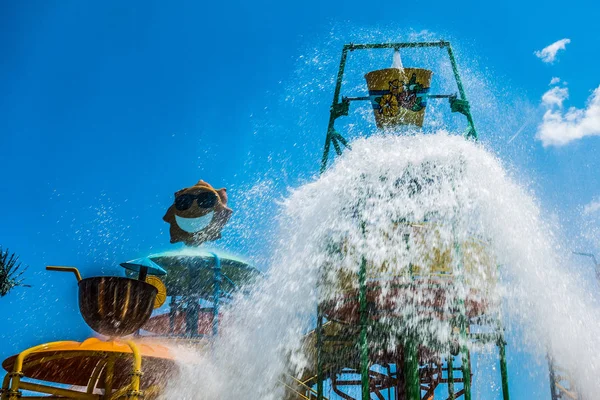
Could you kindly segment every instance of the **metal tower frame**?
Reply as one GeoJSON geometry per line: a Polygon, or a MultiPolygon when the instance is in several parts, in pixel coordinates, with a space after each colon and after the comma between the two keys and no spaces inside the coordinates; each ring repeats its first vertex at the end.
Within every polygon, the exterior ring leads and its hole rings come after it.
{"type": "Polygon", "coordinates": [[[458,112],[466,116],[469,127],[464,136],[477,140],[478,136],[470,110],[470,108],[458,69],[458,68],[450,42],[441,40],[437,42],[410,42],[388,43],[366,44],[355,44],[351,43],[343,46],[341,59],[336,82],[332,105],[330,109],[330,116],[321,164],[320,172],[323,173],[327,167],[331,144],[333,146],[337,155],[341,155],[342,151],[340,143],[345,147],[349,147],[347,141],[340,133],[335,130],[335,122],[337,118],[348,115],[351,102],[356,101],[370,101],[369,96],[351,97],[343,96],[340,102],[340,95],[348,53],[358,50],[383,49],[393,49],[398,50],[402,48],[435,48],[446,49],[452,68],[458,90],[458,94],[448,94],[426,95],[427,98],[448,98],[452,112],[458,112]]]}
{"type": "MultiPolygon", "coordinates": [[[[448,98],[451,111],[463,114],[467,118],[468,128],[464,136],[468,139],[478,140],[477,133],[452,48],[449,42],[443,40],[436,42],[412,42],[365,44],[345,44],[343,48],[335,88],[321,164],[320,173],[324,173],[328,165],[330,149],[333,144],[336,155],[342,155],[341,145],[350,149],[346,140],[335,128],[335,122],[339,117],[349,115],[351,101],[370,101],[370,96],[351,97],[340,96],[348,53],[358,50],[380,49],[433,48],[446,49],[450,61],[459,94],[447,94],[425,95],[429,98],[448,98]]],[[[496,321],[496,332],[489,334],[477,334],[469,332],[471,322],[466,314],[464,299],[459,299],[458,304],[459,315],[455,321],[463,344],[459,350],[460,368],[453,367],[455,355],[449,354],[445,357],[447,366],[439,365],[440,381],[448,385],[448,400],[452,400],[463,395],[466,400],[471,400],[471,381],[470,354],[466,340],[488,342],[495,342],[499,349],[499,357],[502,386],[503,400],[510,400],[504,334],[499,317],[496,321]],[[462,383],[463,388],[455,393],[454,383],[462,383]],[[461,377],[454,377],[454,371],[461,371],[461,377]],[[446,371],[446,379],[441,377],[442,371],[446,371]]],[[[370,362],[369,355],[368,332],[371,324],[368,320],[367,287],[366,277],[367,261],[363,257],[358,276],[359,289],[358,296],[360,323],[359,321],[358,347],[360,362],[360,372],[361,400],[371,400],[370,362]]],[[[396,365],[396,375],[399,375],[399,366],[403,371],[403,384],[407,400],[421,400],[422,383],[420,372],[419,347],[418,339],[413,337],[405,342],[402,365],[396,365]]],[[[324,400],[324,380],[329,378],[324,372],[324,342],[336,341],[335,337],[324,335],[324,314],[320,303],[317,309],[317,322],[315,330],[316,342],[316,375],[302,384],[306,387],[316,384],[316,392],[310,389],[309,397],[324,400]]],[[[460,244],[456,243],[455,248],[459,261],[461,256],[460,244]]],[[[425,393],[425,400],[433,397],[433,391],[425,393]]],[[[347,341],[348,337],[340,337],[338,340],[347,341]]],[[[382,399],[381,394],[376,395],[382,399]]]]}

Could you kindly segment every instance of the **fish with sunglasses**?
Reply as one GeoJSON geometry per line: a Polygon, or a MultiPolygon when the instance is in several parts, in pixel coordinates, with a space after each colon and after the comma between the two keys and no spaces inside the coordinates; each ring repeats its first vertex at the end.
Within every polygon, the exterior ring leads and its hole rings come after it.
{"type": "Polygon", "coordinates": [[[227,194],[225,188],[216,190],[209,184],[201,180],[196,185],[176,191],[174,202],[169,208],[163,218],[164,221],[170,224],[170,243],[184,242],[186,245],[197,246],[207,241],[213,241],[221,238],[221,231],[231,216],[232,210],[227,207],[227,194]]]}

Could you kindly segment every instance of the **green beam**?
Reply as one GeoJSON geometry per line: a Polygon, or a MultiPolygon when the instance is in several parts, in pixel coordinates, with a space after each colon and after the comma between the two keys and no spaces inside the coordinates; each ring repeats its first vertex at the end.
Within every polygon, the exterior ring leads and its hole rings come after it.
{"type": "Polygon", "coordinates": [[[367,339],[368,319],[366,277],[366,271],[367,263],[365,258],[363,256],[361,263],[359,274],[359,301],[360,323],[360,335],[359,339],[360,353],[361,390],[361,400],[370,400],[369,373],[369,352],[367,339]]]}
{"type": "Polygon", "coordinates": [[[550,386],[551,396],[551,400],[559,400],[559,397],[557,392],[556,383],[556,378],[554,366],[552,360],[549,355],[547,355],[548,363],[549,374],[550,386]]]}
{"type": "MultiPolygon", "coordinates": [[[[464,89],[452,48],[449,42],[446,42],[446,47],[451,64],[453,72],[457,85],[459,91],[460,99],[467,102],[466,94],[464,89]]],[[[469,132],[466,136],[477,140],[478,138],[473,119],[469,109],[467,107],[467,112],[464,113],[467,119],[470,128],[469,132]]]]}
{"type": "Polygon", "coordinates": [[[351,50],[349,51],[368,49],[389,49],[412,48],[420,48],[437,47],[442,48],[450,45],[450,43],[446,41],[437,41],[435,42],[406,42],[384,43],[362,44],[352,44],[352,43],[344,45],[344,50],[351,50]]]}
{"type": "Polygon", "coordinates": [[[412,334],[411,334],[405,344],[404,351],[404,371],[402,371],[405,377],[407,400],[420,400],[421,396],[419,371],[418,354],[418,344],[412,334]]]}
{"type": "Polygon", "coordinates": [[[447,357],[447,364],[448,372],[447,370],[448,378],[448,400],[454,400],[455,398],[454,383],[453,364],[453,360],[454,356],[450,353],[447,357]]]}
{"type": "Polygon", "coordinates": [[[340,63],[336,83],[332,105],[330,109],[330,116],[327,133],[321,164],[320,173],[324,172],[326,168],[332,139],[335,134],[335,121],[338,116],[336,111],[340,102],[339,100],[343,78],[347,57],[347,51],[346,46],[343,47],[340,63]]]}
{"type": "Polygon", "coordinates": [[[212,253],[214,258],[213,279],[213,284],[214,288],[213,295],[213,310],[212,333],[213,336],[217,336],[219,329],[219,314],[221,291],[222,273],[221,266],[221,262],[219,257],[216,253],[212,253]]]}
{"type": "MultiPolygon", "coordinates": [[[[470,356],[468,345],[468,336],[469,320],[466,312],[465,299],[461,297],[457,299],[458,321],[458,325],[460,337],[459,343],[461,358],[461,366],[463,382],[464,398],[466,400],[472,400],[471,389],[471,379],[470,356]]],[[[464,269],[462,248],[459,242],[455,242],[454,247],[454,251],[457,262],[457,269],[459,280],[459,284],[464,284],[464,269]]],[[[456,227],[453,224],[453,233],[456,227]]]]}
{"type": "Polygon", "coordinates": [[[462,370],[463,380],[464,396],[465,400],[472,400],[471,389],[471,375],[470,360],[470,356],[468,348],[466,343],[462,345],[461,354],[462,364],[461,368],[462,370]]]}
{"type": "Polygon", "coordinates": [[[500,367],[502,383],[503,400],[510,400],[509,389],[508,376],[506,354],[506,343],[502,335],[498,342],[500,361],[500,367]]]}
{"type": "Polygon", "coordinates": [[[323,373],[323,337],[322,330],[323,324],[323,317],[320,305],[320,303],[317,307],[317,319],[316,334],[317,342],[316,340],[317,374],[317,400],[323,400],[324,396],[324,391],[323,382],[324,378],[323,373]]]}

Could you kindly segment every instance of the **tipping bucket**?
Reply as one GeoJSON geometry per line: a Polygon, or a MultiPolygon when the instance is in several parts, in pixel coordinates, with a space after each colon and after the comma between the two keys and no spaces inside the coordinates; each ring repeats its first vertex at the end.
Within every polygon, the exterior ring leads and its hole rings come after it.
{"type": "Polygon", "coordinates": [[[104,335],[114,337],[125,336],[133,333],[143,326],[151,315],[158,289],[147,282],[123,277],[91,277],[79,281],[79,305],[81,314],[86,323],[95,331],[104,335]]]}
{"type": "Polygon", "coordinates": [[[370,72],[365,75],[376,122],[378,128],[392,128],[404,125],[414,125],[421,128],[424,119],[426,103],[426,94],[429,90],[432,73],[430,70],[415,68],[388,68],[370,72]]]}

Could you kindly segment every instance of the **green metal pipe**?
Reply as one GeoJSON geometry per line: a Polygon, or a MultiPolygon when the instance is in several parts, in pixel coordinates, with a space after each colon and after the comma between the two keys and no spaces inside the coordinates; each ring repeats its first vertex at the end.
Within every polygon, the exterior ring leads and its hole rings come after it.
{"type": "Polygon", "coordinates": [[[502,335],[498,342],[500,361],[500,367],[502,383],[503,400],[510,400],[509,389],[508,376],[506,354],[506,343],[502,335]]]}
{"type": "MultiPolygon", "coordinates": [[[[458,67],[454,55],[452,48],[449,42],[446,42],[446,48],[450,59],[453,72],[457,85],[459,93],[461,99],[467,101],[466,95],[459,72],[458,71],[458,67]]],[[[466,113],[467,120],[470,127],[474,139],[477,140],[478,138],[473,119],[470,111],[466,113]]]]}
{"type": "Polygon", "coordinates": [[[340,95],[344,72],[347,59],[347,55],[348,51],[344,45],[337,76],[332,105],[330,109],[330,115],[327,132],[321,164],[320,173],[322,174],[325,170],[327,165],[332,138],[335,132],[335,123],[336,115],[334,111],[335,106],[339,103],[339,99],[340,95]]]}
{"type": "Polygon", "coordinates": [[[367,338],[367,328],[368,316],[366,290],[366,269],[367,263],[365,257],[363,257],[361,263],[359,274],[359,301],[360,323],[360,335],[359,339],[360,353],[361,387],[362,400],[370,400],[369,372],[369,354],[367,338]]]}
{"type": "Polygon", "coordinates": [[[329,130],[333,130],[332,120],[331,122],[330,120],[330,129],[328,129],[328,132],[326,137],[326,141],[324,146],[324,150],[322,158],[320,170],[320,174],[322,174],[326,170],[329,154],[331,142],[329,130]]]}
{"type": "Polygon", "coordinates": [[[214,291],[213,296],[213,310],[212,333],[213,337],[218,335],[219,318],[219,311],[221,292],[221,284],[222,280],[221,271],[221,262],[219,257],[216,253],[212,253],[213,257],[214,257],[213,282],[214,291]]]}
{"type": "Polygon", "coordinates": [[[323,400],[324,396],[323,378],[323,356],[322,352],[323,348],[323,340],[322,333],[323,321],[323,317],[320,305],[317,305],[317,317],[316,336],[317,340],[316,345],[317,369],[317,400],[323,400]]]}
{"type": "Polygon", "coordinates": [[[436,42],[408,42],[386,43],[360,44],[354,44],[352,43],[344,45],[344,50],[350,50],[350,51],[366,49],[388,49],[411,48],[418,48],[437,47],[442,48],[450,45],[450,43],[446,41],[438,41],[436,42]]]}
{"type": "Polygon", "coordinates": [[[463,382],[464,396],[465,400],[472,400],[471,387],[471,375],[470,360],[470,356],[468,348],[466,342],[462,347],[461,352],[462,364],[461,366],[463,378],[463,382]]]}
{"type": "Polygon", "coordinates": [[[559,397],[556,388],[556,379],[554,366],[552,361],[549,355],[547,355],[548,362],[549,376],[550,386],[551,396],[551,400],[559,400],[559,397]]]}
{"type": "Polygon", "coordinates": [[[336,86],[334,92],[333,104],[335,104],[339,103],[339,100],[345,67],[347,59],[347,49],[344,47],[343,51],[342,49],[342,54],[340,62],[340,66],[338,70],[338,74],[336,80],[336,86]]]}
{"type": "MultiPolygon", "coordinates": [[[[461,368],[463,381],[464,399],[467,400],[472,400],[471,391],[471,380],[470,357],[468,346],[468,334],[469,320],[466,312],[465,299],[461,297],[462,298],[457,298],[457,306],[458,314],[457,319],[460,338],[459,342],[461,358],[461,368]]],[[[455,242],[454,247],[454,251],[457,262],[457,268],[459,284],[464,284],[464,269],[462,248],[459,242],[455,242]]],[[[456,226],[453,223],[453,233],[455,233],[456,226]]]]}
{"type": "Polygon", "coordinates": [[[406,400],[421,400],[421,395],[418,358],[418,345],[416,341],[412,336],[405,342],[404,353],[404,369],[403,373],[405,377],[406,389],[406,400]]]}
{"type": "Polygon", "coordinates": [[[452,68],[455,79],[456,80],[461,100],[466,100],[466,96],[462,81],[459,74],[457,65],[451,45],[449,43],[446,47],[451,63],[452,68]]]}
{"type": "Polygon", "coordinates": [[[454,384],[453,363],[453,356],[454,355],[450,354],[447,356],[448,380],[448,400],[454,400],[455,398],[454,384]]]}

